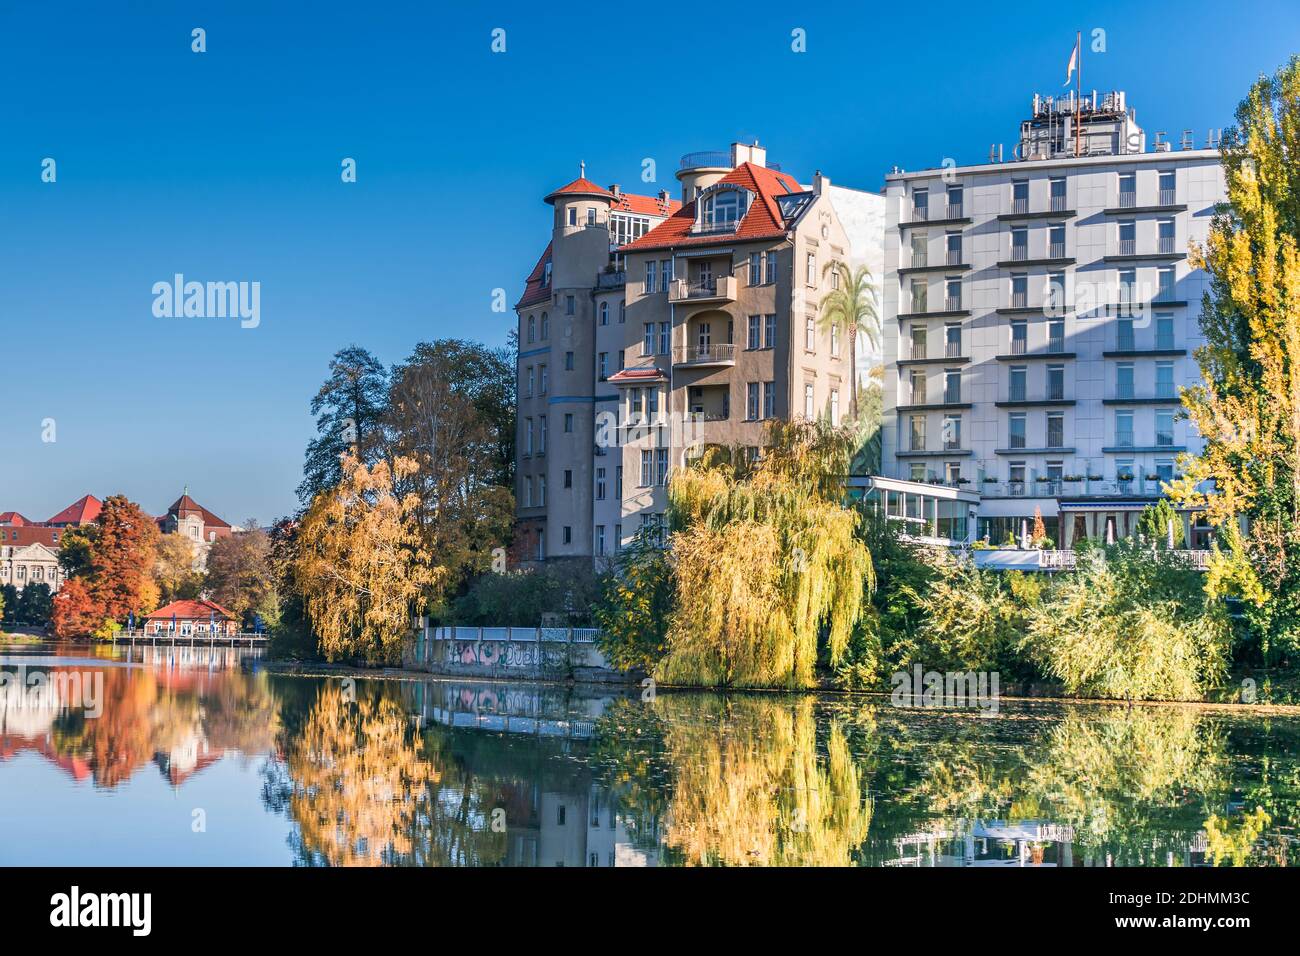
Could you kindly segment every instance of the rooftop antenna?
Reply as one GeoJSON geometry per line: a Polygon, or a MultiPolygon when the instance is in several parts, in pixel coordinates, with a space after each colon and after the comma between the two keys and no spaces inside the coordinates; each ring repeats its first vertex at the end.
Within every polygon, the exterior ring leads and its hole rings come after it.
{"type": "Polygon", "coordinates": [[[585,178],[585,161],[580,161],[580,178],[585,178]]]}

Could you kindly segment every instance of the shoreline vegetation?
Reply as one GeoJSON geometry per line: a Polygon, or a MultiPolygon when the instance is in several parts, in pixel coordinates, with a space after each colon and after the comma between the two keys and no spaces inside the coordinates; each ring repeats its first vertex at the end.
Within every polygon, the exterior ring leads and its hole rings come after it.
{"type": "MultiPolygon", "coordinates": [[[[865,504],[846,498],[847,475],[877,472],[881,382],[874,380],[853,401],[848,422],[772,421],[758,458],[737,447],[700,447],[668,475],[666,521],[648,526],[599,570],[589,560],[532,562],[513,550],[518,339],[502,350],[459,339],[422,343],[391,369],[354,344],[337,352],[311,405],[318,431],[307,447],[299,513],[236,537],[261,536],[216,585],[227,607],[270,626],[269,656],[383,667],[397,662],[419,616],[443,625],[596,627],[603,658],[619,671],[648,674],[660,687],[888,692],[892,674],[913,671],[990,675],[1004,687],[1058,686],[1069,699],[1201,701],[1215,694],[1267,694],[1300,678],[1300,300],[1300,178],[1300,57],[1252,85],[1220,147],[1229,200],[1216,210],[1208,241],[1190,259],[1211,276],[1199,319],[1206,344],[1195,351],[1203,384],[1182,391],[1183,412],[1206,441],[1200,455],[1183,455],[1162,499],[1144,512],[1132,539],[1076,544],[1077,570],[1055,573],[982,570],[966,557],[912,540],[865,504]],[[1175,506],[1205,516],[1214,537],[1205,571],[1194,567],[1168,532],[1175,506]],[[1228,674],[1269,674],[1269,680],[1232,689],[1228,674]]],[[[131,614],[138,620],[168,595],[212,591],[212,577],[176,574],[185,557],[171,555],[137,505],[113,495],[95,525],[68,530],[59,557],[69,578],[49,611],[56,634],[110,637],[131,614]]],[[[851,341],[879,334],[874,304],[857,295],[828,300],[820,321],[839,326],[851,341]]],[[[1035,522],[1034,544],[1047,546],[1040,521],[1035,522]]],[[[856,276],[853,289],[870,290],[866,276],[856,276]]]]}

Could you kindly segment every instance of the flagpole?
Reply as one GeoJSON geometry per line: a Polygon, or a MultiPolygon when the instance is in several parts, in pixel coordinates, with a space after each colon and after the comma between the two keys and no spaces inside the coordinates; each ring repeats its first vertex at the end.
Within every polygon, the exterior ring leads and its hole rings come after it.
{"type": "Polygon", "coordinates": [[[1082,63],[1081,30],[1076,32],[1076,49],[1078,53],[1078,61],[1076,73],[1076,100],[1075,123],[1075,154],[1076,158],[1081,154],[1081,131],[1080,127],[1081,105],[1081,85],[1082,63]]]}

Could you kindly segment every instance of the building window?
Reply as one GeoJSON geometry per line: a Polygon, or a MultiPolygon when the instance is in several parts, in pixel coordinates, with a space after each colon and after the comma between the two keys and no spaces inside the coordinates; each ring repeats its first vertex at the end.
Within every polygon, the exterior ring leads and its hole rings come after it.
{"type": "Polygon", "coordinates": [[[655,261],[646,261],[645,294],[651,294],[655,292],[657,269],[657,265],[655,261]]]}
{"type": "Polygon", "coordinates": [[[765,284],[771,284],[776,282],[777,274],[777,255],[775,251],[768,251],[765,255],[765,272],[764,276],[765,284]]]}
{"type": "Polygon", "coordinates": [[[543,312],[541,315],[540,330],[540,338],[544,341],[548,340],[549,336],[549,316],[547,312],[543,312]]]}
{"type": "Polygon", "coordinates": [[[665,292],[669,291],[669,286],[673,276],[673,263],[671,259],[662,260],[661,267],[661,289],[665,292]]]}
{"type": "Polygon", "coordinates": [[[761,348],[761,316],[751,314],[748,318],[748,325],[747,348],[751,350],[755,350],[761,348]]]}
{"type": "Polygon", "coordinates": [[[944,466],[945,471],[944,478],[945,482],[950,485],[956,485],[960,483],[961,474],[959,461],[945,461],[944,466]]]}
{"type": "Polygon", "coordinates": [[[1173,398],[1175,394],[1174,373],[1174,362],[1156,362],[1156,397],[1163,398],[1173,398]]]}
{"type": "Polygon", "coordinates": [[[526,382],[527,380],[526,391],[526,397],[532,398],[534,394],[535,378],[535,367],[530,365],[527,368],[526,382]]]}
{"type": "Polygon", "coordinates": [[[548,366],[544,364],[539,366],[539,391],[541,395],[546,395],[548,391],[549,378],[548,377],[548,366]]]}
{"type": "Polygon", "coordinates": [[[587,225],[595,225],[597,220],[597,216],[595,207],[588,207],[587,212],[587,225]]]}
{"type": "Polygon", "coordinates": [[[1176,204],[1176,174],[1173,170],[1160,171],[1158,181],[1159,191],[1158,204],[1165,206],[1176,204]]]}
{"type": "Polygon", "coordinates": [[[606,496],[606,476],[607,472],[605,467],[596,467],[595,484],[595,500],[605,500],[606,496]]]}
{"type": "Polygon", "coordinates": [[[1134,397],[1134,364],[1130,362],[1117,363],[1116,370],[1116,397],[1120,399],[1130,399],[1134,397]]]}
{"type": "Polygon", "coordinates": [[[625,317],[626,305],[625,300],[620,300],[619,305],[618,321],[621,325],[625,323],[625,317]]]}
{"type": "Polygon", "coordinates": [[[1064,446],[1064,433],[1063,429],[1064,417],[1061,413],[1052,413],[1047,416],[1047,437],[1046,446],[1052,448],[1060,448],[1064,446]]]}
{"type": "Polygon", "coordinates": [[[833,324],[830,329],[830,337],[831,353],[832,357],[838,358],[840,354],[839,333],[839,325],[833,324]]]}
{"type": "Polygon", "coordinates": [[[1064,225],[1054,225],[1049,228],[1049,243],[1048,258],[1061,259],[1066,257],[1066,230],[1064,225]]]}
{"type": "MultiPolygon", "coordinates": [[[[568,546],[572,541],[572,530],[571,526],[563,526],[563,543],[568,546]]],[[[562,819],[560,823],[564,823],[562,819]]]]}
{"type": "Polygon", "coordinates": [[[641,355],[646,356],[650,356],[654,354],[655,337],[655,327],[654,323],[644,323],[643,328],[643,338],[641,355]]]}
{"type": "Polygon", "coordinates": [[[764,343],[766,348],[776,348],[776,314],[770,314],[765,316],[764,337],[764,343]]]}
{"type": "Polygon", "coordinates": [[[945,286],[945,310],[954,312],[962,310],[962,284],[961,279],[946,279],[945,286]]]}
{"type": "Polygon", "coordinates": [[[1157,409],[1155,413],[1155,442],[1157,446],[1172,446],[1174,442],[1173,424],[1174,420],[1174,412],[1170,409],[1157,409]]]}
{"type": "Polygon", "coordinates": [[[666,355],[670,352],[671,342],[671,322],[659,322],[659,331],[658,354],[666,355]]]}
{"type": "Polygon", "coordinates": [[[1118,255],[1136,255],[1136,224],[1134,220],[1126,220],[1118,222],[1118,255]]]}
{"type": "Polygon", "coordinates": [[[568,210],[568,224],[571,226],[577,226],[577,207],[570,207],[568,210]]]}
{"type": "Polygon", "coordinates": [[[1027,366],[1012,366],[1009,371],[1008,401],[1026,401],[1026,388],[1027,366]]]}
{"type": "Polygon", "coordinates": [[[1012,320],[1010,324],[1011,340],[1011,346],[1010,350],[1012,355],[1024,355],[1027,351],[1027,322],[1023,320],[1012,320]]]}
{"type": "Polygon", "coordinates": [[[1012,210],[1012,214],[1023,214],[1028,212],[1029,200],[1029,184],[1027,180],[1013,181],[1012,210]]]}
{"type": "Polygon", "coordinates": [[[833,427],[838,427],[840,423],[839,389],[832,389],[830,395],[830,407],[831,423],[833,427]]]}
{"type": "Polygon", "coordinates": [[[928,311],[928,285],[924,279],[912,279],[910,285],[910,293],[913,313],[924,313],[928,311]]]}
{"type": "Polygon", "coordinates": [[[547,416],[543,415],[539,417],[540,432],[539,433],[539,451],[542,455],[546,453],[547,439],[547,416]]]}
{"type": "Polygon", "coordinates": [[[928,220],[928,189],[924,188],[918,188],[913,190],[912,197],[913,208],[912,209],[912,221],[924,221],[928,220]]]}
{"type": "Polygon", "coordinates": [[[1172,315],[1166,314],[1159,314],[1155,315],[1156,350],[1171,350],[1175,349],[1174,338],[1174,321],[1172,315]]]}
{"type": "Polygon", "coordinates": [[[804,417],[810,420],[815,417],[815,392],[813,383],[805,383],[804,388],[804,417]]]}
{"type": "Polygon", "coordinates": [[[1047,370],[1047,399],[1055,401],[1064,400],[1064,377],[1065,369],[1063,365],[1048,365],[1047,370]]]}
{"type": "Polygon", "coordinates": [[[572,433],[574,424],[574,415],[571,413],[565,413],[563,421],[564,433],[572,433]]]}
{"type": "Polygon", "coordinates": [[[1027,292],[1028,280],[1026,275],[1022,273],[1011,276],[1011,308],[1027,308],[1027,292]]]}
{"type": "Polygon", "coordinates": [[[530,315],[527,320],[527,342],[530,344],[535,341],[536,321],[534,316],[530,315]]]}
{"type": "Polygon", "coordinates": [[[595,540],[595,551],[597,556],[604,556],[606,552],[606,525],[599,525],[596,527],[595,540]]]}
{"type": "Polygon", "coordinates": [[[598,359],[598,374],[601,381],[607,380],[608,375],[608,352],[600,352],[598,359]]]}
{"type": "Polygon", "coordinates": [[[963,218],[963,187],[960,185],[949,185],[946,190],[947,202],[946,218],[953,219],[958,219],[963,218]]]}
{"type": "Polygon", "coordinates": [[[652,450],[648,449],[642,449],[640,453],[640,487],[650,487],[653,476],[653,463],[652,450]]]}
{"type": "Polygon", "coordinates": [[[1048,353],[1060,353],[1064,352],[1064,319],[1053,319],[1048,321],[1048,353]]]}
{"type": "Polygon", "coordinates": [[[946,253],[946,265],[958,265],[962,264],[962,238],[960,232],[948,232],[945,237],[946,253]]]}
{"type": "Polygon", "coordinates": [[[525,455],[532,455],[534,444],[534,425],[532,417],[526,418],[526,428],[525,455]]]}
{"type": "Polygon", "coordinates": [[[925,359],[927,356],[927,339],[928,331],[926,326],[922,325],[912,325],[910,329],[911,351],[909,356],[913,359],[925,359]]]}
{"type": "Polygon", "coordinates": [[[805,350],[808,352],[815,352],[816,346],[816,341],[815,318],[812,316],[806,316],[805,321],[805,350]]]}
{"type": "Polygon", "coordinates": [[[928,266],[928,234],[923,231],[913,231],[910,238],[911,266],[918,268],[928,266]]]}
{"type": "Polygon", "coordinates": [[[1116,445],[1120,447],[1133,447],[1134,442],[1133,427],[1133,413],[1129,411],[1116,411],[1116,445]]]}
{"type": "Polygon", "coordinates": [[[950,404],[961,403],[961,371],[957,369],[944,369],[944,402],[950,404]]]}
{"type": "Polygon", "coordinates": [[[600,306],[599,315],[599,324],[602,326],[608,326],[609,307],[607,302],[602,302],[600,306]]]}
{"type": "Polygon", "coordinates": [[[1053,212],[1059,212],[1063,211],[1067,208],[1066,201],[1066,179],[1058,177],[1049,180],[1050,198],[1050,210],[1053,212]]]}
{"type": "Polygon", "coordinates": [[[574,352],[568,350],[565,354],[565,367],[566,371],[570,371],[574,370],[574,352]]]}
{"type": "Polygon", "coordinates": [[[1017,261],[1022,261],[1028,259],[1028,228],[1021,226],[1011,228],[1011,259],[1017,261]]]}
{"type": "Polygon", "coordinates": [[[750,381],[747,385],[747,395],[746,416],[747,420],[757,420],[759,417],[759,383],[750,381]]]}
{"type": "Polygon", "coordinates": [[[916,451],[925,451],[926,416],[916,414],[909,416],[909,450],[916,451]]]}
{"type": "Polygon", "coordinates": [[[910,405],[923,405],[927,402],[926,376],[925,372],[921,370],[913,370],[909,373],[910,395],[910,405]]]}
{"type": "Polygon", "coordinates": [[[763,398],[764,412],[763,417],[769,419],[775,417],[775,384],[773,381],[763,382],[763,398]]]}
{"type": "Polygon", "coordinates": [[[949,414],[944,417],[942,432],[943,446],[945,450],[961,449],[962,431],[962,416],[958,414],[949,414]]]}
{"type": "Polygon", "coordinates": [[[658,486],[665,486],[669,467],[669,448],[657,448],[655,451],[655,484],[658,486]]]}
{"type": "Polygon", "coordinates": [[[1008,421],[1009,427],[1009,448],[1026,448],[1026,415],[1022,413],[1010,413],[1008,421]]]}
{"type": "Polygon", "coordinates": [[[749,285],[756,286],[762,284],[762,253],[754,252],[749,255],[749,285]]]}
{"type": "Polygon", "coordinates": [[[1175,223],[1173,219],[1160,219],[1157,224],[1158,232],[1158,253],[1163,254],[1173,254],[1175,246],[1175,223]]]}
{"type": "Polygon", "coordinates": [[[546,497],[547,484],[545,475],[538,475],[538,505],[542,507],[546,506],[546,497]]]}
{"type": "Polygon", "coordinates": [[[810,252],[806,256],[806,284],[811,287],[817,285],[817,277],[816,275],[817,267],[816,253],[810,252]]]}
{"type": "Polygon", "coordinates": [[[572,489],[572,470],[566,469],[563,473],[563,487],[567,489],[572,489]]]}

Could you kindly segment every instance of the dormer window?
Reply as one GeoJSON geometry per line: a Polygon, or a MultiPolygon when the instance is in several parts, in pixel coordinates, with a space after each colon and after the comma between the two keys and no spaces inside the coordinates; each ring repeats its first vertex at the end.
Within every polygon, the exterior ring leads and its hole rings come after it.
{"type": "Polygon", "coordinates": [[[724,187],[704,194],[700,200],[700,209],[698,227],[699,231],[733,231],[747,210],[750,194],[744,190],[724,187]]]}
{"type": "Polygon", "coordinates": [[[552,264],[549,260],[544,263],[544,271],[542,283],[543,286],[549,286],[551,282],[552,268],[552,264]]]}

